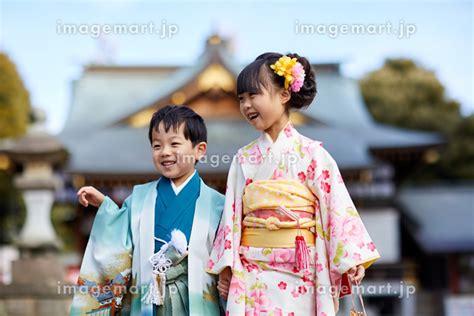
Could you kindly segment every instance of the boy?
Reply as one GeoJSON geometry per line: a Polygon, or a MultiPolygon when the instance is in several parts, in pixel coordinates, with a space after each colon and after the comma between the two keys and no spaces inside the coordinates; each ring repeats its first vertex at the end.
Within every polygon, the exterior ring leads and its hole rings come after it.
{"type": "Polygon", "coordinates": [[[153,114],[149,129],[149,138],[152,148],[153,164],[162,177],[156,181],[136,186],[120,208],[110,199],[92,187],[83,187],[78,191],[79,201],[84,206],[92,205],[99,207],[84,256],[77,288],[72,304],[71,315],[117,315],[121,313],[133,315],[219,315],[218,296],[214,278],[205,272],[211,249],[223,207],[224,196],[205,185],[194,168],[197,161],[205,155],[207,147],[207,133],[203,119],[186,106],[166,106],[153,114]],[[121,301],[129,291],[131,295],[131,304],[121,301]]]}

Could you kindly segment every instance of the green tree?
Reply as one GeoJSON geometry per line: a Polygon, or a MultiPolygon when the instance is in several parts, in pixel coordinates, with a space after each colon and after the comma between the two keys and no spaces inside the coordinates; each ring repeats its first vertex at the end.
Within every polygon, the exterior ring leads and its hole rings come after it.
{"type": "Polygon", "coordinates": [[[461,179],[474,179],[474,115],[464,118],[460,115],[460,106],[458,102],[448,99],[445,93],[445,89],[433,72],[422,68],[409,59],[388,59],[380,69],[370,73],[360,81],[361,90],[368,109],[376,121],[386,124],[406,128],[441,132],[447,139],[446,147],[440,152],[439,160],[435,163],[425,166],[412,176],[412,180],[461,179]]]}
{"type": "Polygon", "coordinates": [[[439,163],[443,172],[445,177],[451,177],[461,179],[474,179],[474,113],[461,121],[449,136],[448,143],[446,148],[442,155],[439,163]]]}
{"type": "MultiPolygon", "coordinates": [[[[30,105],[29,94],[24,85],[17,71],[15,66],[6,54],[0,52],[0,139],[5,138],[22,136],[26,132],[30,119],[30,105]]],[[[6,170],[0,170],[0,244],[11,242],[19,231],[24,221],[25,211],[21,193],[14,187],[12,175],[6,170]]]]}
{"type": "Polygon", "coordinates": [[[20,136],[26,132],[30,117],[30,105],[29,94],[24,85],[19,75],[15,66],[6,54],[0,52],[0,134],[0,138],[13,137],[20,136]]]}
{"type": "Polygon", "coordinates": [[[360,81],[361,90],[369,111],[376,121],[387,124],[407,128],[434,131],[439,131],[445,133],[452,131],[461,119],[459,102],[447,99],[443,86],[433,72],[417,66],[411,59],[387,59],[382,68],[370,73],[360,81]]]}
{"type": "Polygon", "coordinates": [[[14,186],[12,176],[6,172],[0,170],[0,245],[12,242],[18,234],[25,221],[26,212],[24,203],[21,194],[14,186]]]}

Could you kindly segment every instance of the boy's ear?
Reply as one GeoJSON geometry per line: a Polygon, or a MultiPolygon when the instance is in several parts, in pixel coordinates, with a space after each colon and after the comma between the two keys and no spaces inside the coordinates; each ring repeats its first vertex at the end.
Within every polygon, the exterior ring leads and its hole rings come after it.
{"type": "Polygon", "coordinates": [[[195,146],[196,152],[197,157],[196,157],[198,160],[203,157],[206,153],[207,149],[207,143],[205,142],[200,142],[195,146]]]}
{"type": "Polygon", "coordinates": [[[285,104],[290,101],[291,97],[291,93],[289,89],[281,89],[280,94],[280,99],[282,104],[285,104]]]}

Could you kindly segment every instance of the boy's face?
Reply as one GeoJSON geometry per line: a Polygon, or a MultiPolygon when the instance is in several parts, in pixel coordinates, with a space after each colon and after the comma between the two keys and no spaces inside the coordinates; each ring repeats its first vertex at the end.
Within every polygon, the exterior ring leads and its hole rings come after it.
{"type": "Polygon", "coordinates": [[[192,142],[184,137],[184,123],[180,125],[176,132],[172,127],[166,132],[162,122],[157,129],[152,131],[152,151],[154,165],[160,174],[172,180],[177,186],[183,183],[195,170],[195,162],[205,155],[207,147],[206,143],[202,142],[193,146],[192,142]]]}

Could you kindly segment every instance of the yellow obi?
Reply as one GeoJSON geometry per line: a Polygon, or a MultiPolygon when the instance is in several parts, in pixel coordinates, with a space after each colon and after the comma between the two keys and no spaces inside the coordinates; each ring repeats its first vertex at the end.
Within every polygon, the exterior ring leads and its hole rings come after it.
{"type": "Polygon", "coordinates": [[[265,180],[263,181],[256,181],[246,186],[243,197],[243,230],[241,244],[245,246],[268,248],[290,248],[295,247],[295,237],[299,235],[304,236],[308,246],[315,245],[315,239],[314,232],[310,230],[316,224],[314,218],[315,208],[317,200],[313,194],[306,186],[295,180],[265,180]],[[285,207],[293,218],[281,211],[280,207],[285,207]]]}

